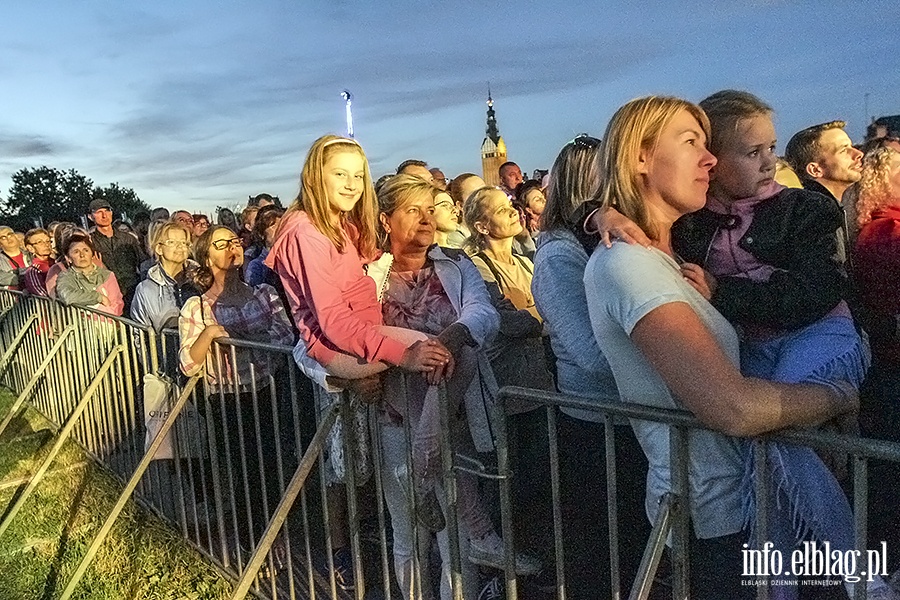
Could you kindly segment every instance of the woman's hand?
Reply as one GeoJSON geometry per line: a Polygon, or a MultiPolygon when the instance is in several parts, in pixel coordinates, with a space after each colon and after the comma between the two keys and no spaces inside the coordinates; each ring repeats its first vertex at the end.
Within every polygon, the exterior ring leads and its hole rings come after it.
{"type": "Polygon", "coordinates": [[[585,229],[587,233],[596,233],[607,248],[611,247],[613,238],[632,244],[638,244],[647,248],[651,245],[651,241],[642,230],[630,219],[614,208],[609,208],[596,210],[588,219],[585,229]]]}
{"type": "Polygon", "coordinates": [[[226,329],[221,325],[217,324],[211,324],[206,327],[199,335],[207,337],[207,342],[211,342],[219,338],[228,337],[228,333],[226,329]]]}
{"type": "Polygon", "coordinates": [[[438,385],[452,377],[455,367],[455,361],[451,355],[450,360],[443,365],[436,367],[434,370],[425,372],[425,376],[426,382],[430,385],[438,385]]]}
{"type": "Polygon", "coordinates": [[[100,305],[108,307],[111,306],[111,301],[108,296],[104,289],[98,289],[99,301],[100,305]]]}
{"type": "Polygon", "coordinates": [[[448,349],[437,339],[429,339],[416,342],[407,348],[402,357],[399,366],[405,370],[417,372],[429,372],[434,370],[439,367],[443,368],[452,360],[452,356],[448,349]]]}
{"type": "Polygon", "coordinates": [[[707,301],[711,300],[717,289],[717,281],[715,277],[698,265],[691,263],[683,263],[681,267],[682,274],[689,284],[701,294],[707,301]]]}

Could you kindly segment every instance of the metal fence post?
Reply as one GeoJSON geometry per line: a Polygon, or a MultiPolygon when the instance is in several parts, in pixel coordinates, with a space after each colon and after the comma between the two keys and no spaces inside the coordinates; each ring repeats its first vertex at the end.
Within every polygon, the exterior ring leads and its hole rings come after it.
{"type": "Polygon", "coordinates": [[[61,595],[60,600],[67,600],[71,597],[89,565],[99,549],[125,505],[132,495],[135,489],[176,420],[191,394],[201,375],[196,375],[188,381],[179,397],[137,468],[117,500],[111,512],[94,538],[81,562],[61,595]]]}
{"type": "Polygon", "coordinates": [[[449,407],[445,385],[441,384],[438,389],[440,443],[444,488],[447,504],[446,524],[449,540],[449,548],[451,572],[451,589],[454,600],[463,600],[463,586],[461,560],[459,542],[458,516],[457,511],[458,506],[457,489],[454,468],[454,456],[451,444],[451,427],[449,407]]]}
{"type": "Polygon", "coordinates": [[[66,422],[65,426],[59,433],[57,439],[46,458],[32,477],[25,489],[0,524],[0,538],[5,532],[9,525],[43,477],[51,464],[71,434],[82,413],[89,403],[106,374],[114,363],[117,356],[125,350],[120,346],[116,346],[102,365],[66,422]]]}
{"type": "Polygon", "coordinates": [[[46,370],[61,348],[67,337],[73,333],[75,329],[75,325],[71,325],[64,330],[56,342],[51,350],[41,363],[26,386],[18,396],[5,419],[0,425],[0,436],[3,433],[16,414],[37,384],[46,370]]]}
{"type": "Polygon", "coordinates": [[[672,551],[673,597],[677,600],[687,600],[689,596],[690,515],[691,507],[690,488],[688,471],[690,430],[674,424],[670,429],[670,475],[674,499],[672,513],[672,551]]]}

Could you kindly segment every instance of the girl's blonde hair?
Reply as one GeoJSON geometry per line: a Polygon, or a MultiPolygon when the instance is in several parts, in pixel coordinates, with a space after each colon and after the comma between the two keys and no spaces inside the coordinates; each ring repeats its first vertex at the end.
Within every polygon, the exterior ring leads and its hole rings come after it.
{"type": "Polygon", "coordinates": [[[608,124],[600,149],[598,160],[601,182],[595,197],[605,207],[613,207],[636,223],[648,237],[655,240],[659,239],[658,225],[653,221],[642,196],[638,168],[641,150],[654,151],[664,128],[680,111],[685,110],[697,120],[709,140],[710,126],[708,118],[699,106],[679,98],[651,96],[633,100],[618,109],[608,124]]]}
{"type": "Polygon", "coordinates": [[[506,194],[503,190],[495,186],[485,186],[474,191],[465,201],[463,207],[463,221],[470,231],[470,235],[463,244],[463,248],[468,254],[473,255],[485,249],[487,236],[476,229],[475,223],[484,219],[490,199],[495,193],[506,194]]]}
{"type": "MultiPolygon", "coordinates": [[[[399,174],[391,177],[380,188],[378,194],[379,213],[390,216],[398,209],[404,206],[409,202],[424,196],[428,196],[433,200],[439,191],[429,182],[419,177],[405,174],[399,174]]],[[[379,247],[385,251],[389,251],[389,238],[379,218],[378,227],[378,235],[379,247]]]]}
{"type": "Polygon", "coordinates": [[[884,146],[871,151],[864,156],[862,164],[862,173],[859,185],[859,195],[856,207],[857,213],[857,221],[860,227],[870,222],[872,213],[876,210],[894,203],[900,202],[900,198],[893,197],[889,179],[890,163],[893,157],[900,156],[899,152],[890,147],[884,146]]]}
{"type": "MultiPolygon", "coordinates": [[[[315,228],[328,238],[340,252],[344,252],[344,234],[340,226],[333,225],[328,218],[329,210],[324,181],[324,168],[327,161],[336,154],[343,152],[357,153],[363,160],[364,174],[362,195],[352,210],[347,213],[344,218],[357,229],[356,249],[364,259],[373,259],[377,253],[376,219],[377,211],[377,203],[367,159],[362,147],[355,140],[330,134],[321,137],[314,142],[308,153],[301,172],[300,189],[297,197],[285,213],[285,217],[296,211],[305,211],[315,228]]],[[[281,223],[285,223],[289,220],[285,218],[281,223]]]]}

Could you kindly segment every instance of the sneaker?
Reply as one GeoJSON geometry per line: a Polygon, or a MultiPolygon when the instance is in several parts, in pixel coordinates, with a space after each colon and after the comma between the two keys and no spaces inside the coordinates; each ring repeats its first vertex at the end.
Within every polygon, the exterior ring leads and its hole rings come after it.
{"type": "Polygon", "coordinates": [[[505,596],[505,587],[503,579],[499,575],[495,575],[488,580],[483,587],[478,595],[477,600],[502,600],[505,596]]]}
{"type": "MultiPolygon", "coordinates": [[[[469,560],[476,564],[501,570],[505,569],[505,544],[496,532],[492,531],[480,539],[470,539],[469,552],[469,560]]],[[[517,575],[528,576],[538,573],[542,567],[541,561],[535,557],[522,553],[517,553],[515,557],[515,569],[517,575]]]]}
{"type": "Polygon", "coordinates": [[[342,547],[333,551],[332,555],[333,563],[333,573],[337,587],[345,591],[353,591],[355,588],[355,578],[351,553],[349,547],[342,547]]]}
{"type": "MultiPolygon", "coordinates": [[[[415,486],[415,507],[417,520],[422,526],[435,533],[439,532],[446,528],[446,522],[442,510],[435,493],[434,489],[425,489],[421,486],[415,486]]],[[[406,463],[395,467],[394,474],[407,500],[411,499],[412,494],[410,490],[412,486],[406,463]]]]}

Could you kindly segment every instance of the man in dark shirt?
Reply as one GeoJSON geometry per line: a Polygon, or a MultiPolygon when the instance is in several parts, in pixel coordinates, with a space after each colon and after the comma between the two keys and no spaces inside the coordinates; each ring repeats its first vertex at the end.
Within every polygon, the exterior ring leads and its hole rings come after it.
{"type": "Polygon", "coordinates": [[[795,134],[788,142],[785,151],[785,158],[800,179],[804,188],[821,193],[834,199],[843,212],[844,224],[838,233],[838,259],[847,266],[848,271],[852,271],[851,250],[857,231],[855,206],[846,206],[845,201],[845,193],[849,187],[860,180],[862,152],[853,147],[851,140],[844,130],[845,121],[833,121],[806,128],[795,134]]]}
{"type": "Polygon", "coordinates": [[[129,314],[130,306],[138,281],[138,269],[141,262],[141,252],[139,242],[135,236],[112,227],[113,217],[112,207],[105,198],[97,197],[89,205],[90,214],[95,226],[91,233],[96,249],[100,255],[104,265],[115,274],[117,281],[122,293],[125,305],[124,314],[129,314]]]}

